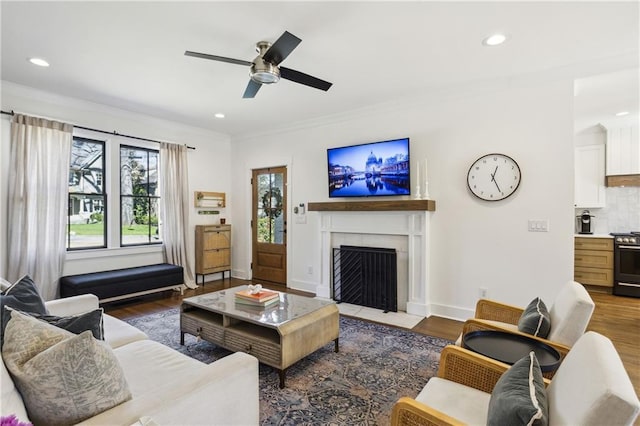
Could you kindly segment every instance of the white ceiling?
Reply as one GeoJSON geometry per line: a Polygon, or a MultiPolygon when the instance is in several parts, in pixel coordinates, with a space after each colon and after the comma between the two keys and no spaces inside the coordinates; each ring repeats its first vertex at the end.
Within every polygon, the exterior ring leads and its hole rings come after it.
{"type": "MultiPolygon", "coordinates": [[[[593,75],[635,68],[625,81],[635,82],[633,95],[637,115],[637,78],[639,33],[638,2],[333,2],[2,2],[2,80],[235,135],[265,131],[299,122],[460,87],[474,87],[530,76],[587,78],[593,75]],[[303,41],[281,65],[333,82],[333,88],[325,92],[283,80],[272,86],[263,86],[254,99],[241,99],[248,80],[248,67],[183,56],[185,49],[251,61],[255,56],[254,45],[259,40],[275,41],[286,29],[303,41]],[[501,47],[482,47],[481,40],[497,30],[507,33],[511,38],[501,47]],[[48,68],[34,67],[26,59],[35,56],[45,58],[52,65],[48,68]],[[224,119],[213,118],[218,111],[227,115],[224,119]]],[[[592,89],[608,94],[602,86],[583,84],[583,96],[592,89]]]]}

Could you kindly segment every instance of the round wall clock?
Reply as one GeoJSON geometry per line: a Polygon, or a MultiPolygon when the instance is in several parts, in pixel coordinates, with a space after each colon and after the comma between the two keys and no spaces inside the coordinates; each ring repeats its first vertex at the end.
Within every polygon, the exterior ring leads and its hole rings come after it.
{"type": "Polygon", "coordinates": [[[521,178],[521,173],[517,162],[510,157],[504,154],[492,153],[483,156],[477,159],[471,166],[468,172],[467,181],[470,191],[477,197],[483,200],[492,201],[497,201],[505,199],[514,193],[520,184],[521,178]]]}

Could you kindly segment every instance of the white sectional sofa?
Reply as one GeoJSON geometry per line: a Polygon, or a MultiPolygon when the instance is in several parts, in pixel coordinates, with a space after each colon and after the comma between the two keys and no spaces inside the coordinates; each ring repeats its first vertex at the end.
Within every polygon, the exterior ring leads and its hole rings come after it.
{"type": "MultiPolygon", "coordinates": [[[[258,362],[255,357],[242,353],[235,353],[208,365],[184,355],[162,344],[152,341],[138,329],[114,317],[103,314],[104,339],[112,349],[122,369],[131,393],[131,399],[82,422],[83,425],[123,425],[144,424],[173,425],[255,425],[259,423],[258,362]]],[[[3,360],[0,387],[2,391],[1,408],[2,417],[14,415],[21,421],[30,421],[20,394],[15,386],[3,360]]],[[[88,294],[47,302],[46,307],[50,314],[60,316],[75,315],[97,309],[99,300],[96,296],[88,294]]]]}

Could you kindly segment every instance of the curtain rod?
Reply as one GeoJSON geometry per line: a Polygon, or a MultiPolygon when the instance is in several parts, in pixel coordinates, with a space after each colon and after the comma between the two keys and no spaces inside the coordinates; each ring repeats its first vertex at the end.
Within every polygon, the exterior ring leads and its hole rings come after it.
{"type": "MultiPolygon", "coordinates": [[[[111,132],[98,129],[81,126],[77,125],[73,125],[74,128],[96,132],[106,134],[118,136],[127,138],[156,143],[161,143],[161,141],[145,138],[129,135],[119,133],[115,131],[111,132]]],[[[12,111],[8,112],[8,111],[1,110],[0,113],[6,115],[12,116],[16,114],[12,111]]],[[[194,150],[197,148],[184,144],[189,149],[194,150]]]]}

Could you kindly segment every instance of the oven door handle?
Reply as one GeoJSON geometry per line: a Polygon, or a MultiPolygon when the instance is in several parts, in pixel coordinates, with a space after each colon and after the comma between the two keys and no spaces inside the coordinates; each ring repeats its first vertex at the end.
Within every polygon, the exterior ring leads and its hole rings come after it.
{"type": "Polygon", "coordinates": [[[636,284],[623,282],[617,282],[617,285],[621,286],[630,287],[640,287],[640,284],[636,284]]]}
{"type": "Polygon", "coordinates": [[[627,246],[621,245],[617,247],[620,249],[627,249],[636,250],[640,250],[640,246],[627,246]]]}

